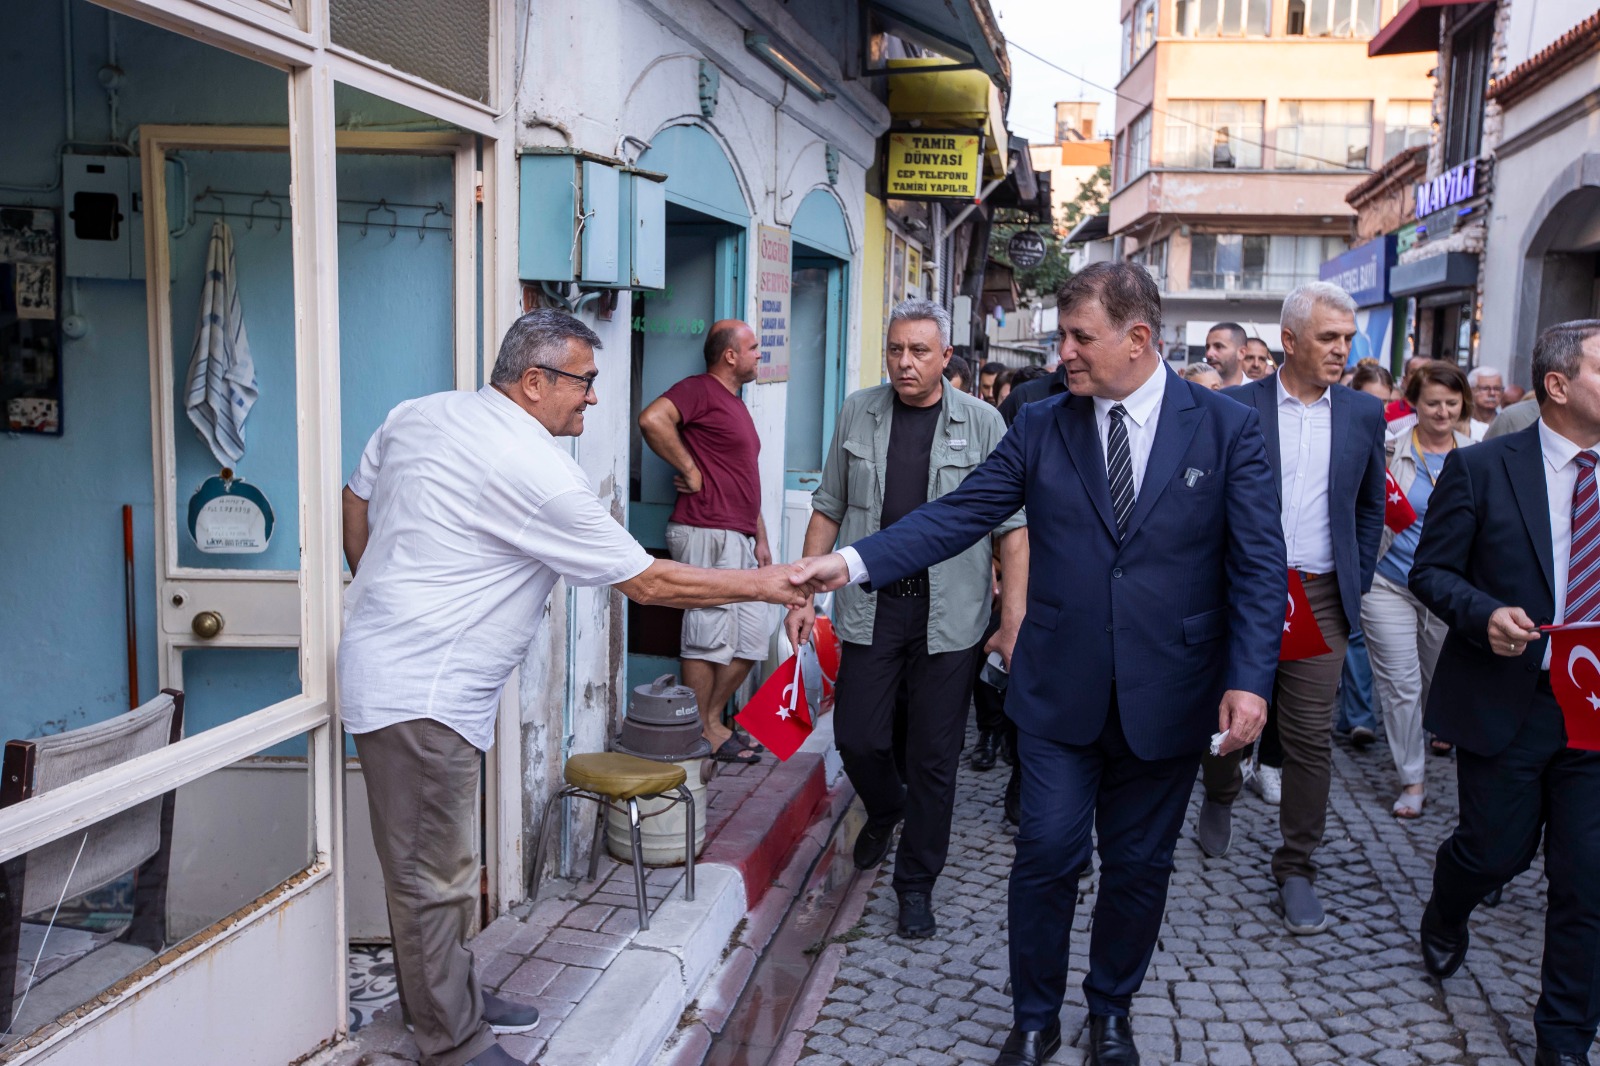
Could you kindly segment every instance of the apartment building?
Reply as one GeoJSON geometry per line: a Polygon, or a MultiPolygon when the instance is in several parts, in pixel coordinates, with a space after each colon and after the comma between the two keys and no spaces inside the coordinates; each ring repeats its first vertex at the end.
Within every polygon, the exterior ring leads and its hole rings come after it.
{"type": "Polygon", "coordinates": [[[1388,159],[1431,138],[1434,56],[1428,53],[1369,59],[1367,45],[1399,0],[1123,0],[1122,70],[1116,106],[1110,233],[1120,241],[1120,253],[1150,268],[1162,289],[1166,311],[1162,340],[1170,358],[1187,346],[1197,358],[1208,326],[1221,319],[1239,322],[1278,348],[1277,314],[1284,295],[1297,284],[1318,278],[1321,265],[1345,251],[1353,234],[1354,212],[1344,197],[1388,159]]]}

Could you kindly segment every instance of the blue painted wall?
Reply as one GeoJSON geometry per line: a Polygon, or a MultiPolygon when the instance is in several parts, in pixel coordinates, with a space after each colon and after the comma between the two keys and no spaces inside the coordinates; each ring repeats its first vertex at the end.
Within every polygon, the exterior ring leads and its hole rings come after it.
{"type": "MultiPolygon", "coordinates": [[[[141,693],[148,699],[156,685],[150,390],[145,289],[143,281],[80,281],[76,310],[90,322],[90,334],[63,347],[66,434],[62,438],[0,437],[0,740],[73,728],[118,713],[127,706],[120,506],[134,504],[141,693]]],[[[373,226],[363,238],[355,225],[339,229],[344,470],[352,469],[367,439],[396,401],[451,386],[451,246],[443,234],[373,226]]],[[[110,109],[95,74],[106,61],[109,26],[125,76],[119,107],[122,136],[141,123],[287,125],[287,88],[284,74],[81,2],[72,2],[77,139],[103,140],[110,136],[110,109]]],[[[280,522],[268,553],[256,556],[203,556],[180,535],[184,564],[299,568],[294,449],[292,255],[288,228],[243,225],[244,200],[230,200],[245,315],[263,395],[247,423],[248,450],[238,472],[268,491],[280,522]]],[[[38,185],[54,181],[65,124],[62,7],[46,0],[12,0],[0,6],[0,93],[29,105],[0,111],[0,183],[38,185]]],[[[245,714],[298,691],[294,652],[207,649],[186,656],[192,732],[245,714]]],[[[340,156],[340,198],[431,204],[452,197],[449,161],[395,156],[340,156]]],[[[190,232],[172,243],[176,388],[187,370],[210,217],[201,215],[190,232]]],[[[286,153],[186,153],[195,186],[287,193],[286,153]]],[[[178,408],[179,495],[184,499],[217,466],[184,417],[178,408]]],[[[341,87],[336,98],[341,122],[366,126],[418,117],[368,95],[341,87]]],[[[60,193],[0,188],[0,203],[60,207],[60,193]]],[[[360,220],[361,208],[343,208],[341,216],[360,220]]],[[[402,220],[419,220],[420,211],[401,209],[402,220]]]]}

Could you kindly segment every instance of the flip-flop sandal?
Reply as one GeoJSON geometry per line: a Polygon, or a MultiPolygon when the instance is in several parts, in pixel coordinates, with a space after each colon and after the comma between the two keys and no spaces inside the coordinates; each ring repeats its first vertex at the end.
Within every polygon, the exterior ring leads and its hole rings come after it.
{"type": "Polygon", "coordinates": [[[1402,792],[1396,799],[1392,808],[1392,813],[1396,818],[1408,820],[1418,818],[1422,815],[1425,805],[1425,794],[1410,794],[1402,792]]]}
{"type": "Polygon", "coordinates": [[[756,741],[748,734],[736,728],[732,733],[731,739],[736,740],[743,749],[759,754],[766,750],[763,745],[756,741]]]}
{"type": "Polygon", "coordinates": [[[736,737],[731,736],[711,754],[711,758],[716,761],[724,763],[744,765],[755,765],[760,764],[762,760],[761,755],[741,745],[736,737]]]}

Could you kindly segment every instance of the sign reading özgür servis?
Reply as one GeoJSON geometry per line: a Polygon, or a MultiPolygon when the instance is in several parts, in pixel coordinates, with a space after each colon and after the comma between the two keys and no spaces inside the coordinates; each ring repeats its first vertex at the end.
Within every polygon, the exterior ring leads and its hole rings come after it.
{"type": "Polygon", "coordinates": [[[897,131],[889,133],[885,162],[885,192],[887,197],[902,199],[960,199],[970,201],[978,197],[982,158],[982,135],[977,133],[929,130],[925,131],[897,131]]]}

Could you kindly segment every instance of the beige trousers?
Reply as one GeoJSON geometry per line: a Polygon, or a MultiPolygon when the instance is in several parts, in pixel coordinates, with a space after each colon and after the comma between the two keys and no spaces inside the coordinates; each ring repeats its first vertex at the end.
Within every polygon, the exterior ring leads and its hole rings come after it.
{"type": "Polygon", "coordinates": [[[373,836],[383,874],[401,1000],[412,1022],[424,1066],[462,1066],[496,1042],[484,1018],[481,992],[467,941],[478,902],[480,875],[473,842],[481,753],[454,730],[431,719],[417,719],[354,736],[367,787],[373,836]]]}

